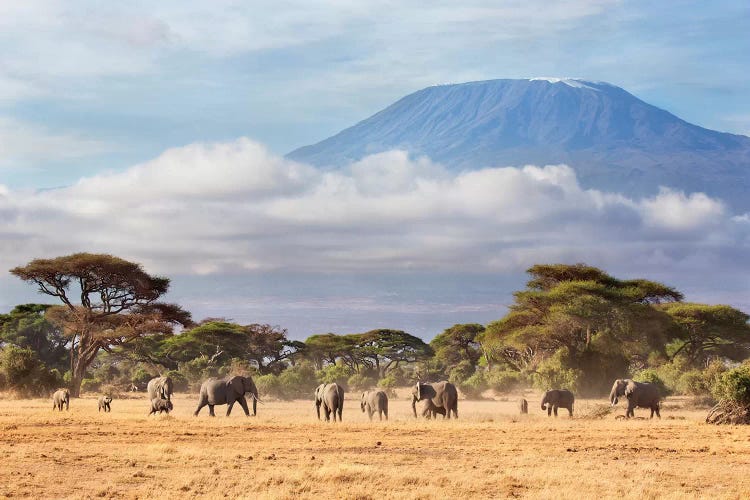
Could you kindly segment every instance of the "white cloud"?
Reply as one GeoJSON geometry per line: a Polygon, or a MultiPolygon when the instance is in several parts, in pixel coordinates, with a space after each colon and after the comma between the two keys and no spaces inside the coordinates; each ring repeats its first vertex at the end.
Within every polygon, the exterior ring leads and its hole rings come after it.
{"type": "Polygon", "coordinates": [[[658,228],[669,230],[684,230],[699,229],[720,223],[725,219],[725,207],[723,203],[709,197],[702,193],[693,193],[689,195],[662,187],[658,195],[652,198],[647,199],[642,202],[643,211],[646,223],[658,228]]]}
{"type": "MultiPolygon", "coordinates": [[[[315,0],[298,0],[241,2],[236,0],[192,1],[165,0],[158,2],[92,3],[87,1],[27,0],[22,2],[3,2],[0,6],[0,46],[3,50],[3,63],[0,67],[0,102],[45,93],[59,97],[62,91],[73,97],[81,97],[100,78],[120,78],[161,72],[171,61],[184,68],[181,57],[198,55],[199,60],[213,60],[277,49],[298,47],[343,37],[356,42],[362,52],[353,66],[360,73],[384,53],[383,40],[390,40],[401,58],[406,44],[441,42],[447,33],[454,37],[470,37],[461,44],[491,39],[531,39],[568,29],[581,20],[600,13],[618,2],[611,0],[569,0],[551,5],[543,1],[523,2],[514,1],[496,2],[477,0],[458,6],[450,2],[407,3],[385,0],[362,2],[315,0]]],[[[382,72],[383,66],[378,65],[375,71],[382,72]]],[[[431,51],[438,58],[439,51],[431,51]]]]}
{"type": "Polygon", "coordinates": [[[108,252],[136,260],[159,272],[204,274],[282,269],[290,271],[392,271],[398,269],[480,272],[518,270],[540,261],[590,261],[602,264],[636,261],[657,266],[716,262],[718,256],[744,248],[750,228],[740,219],[730,217],[721,203],[700,193],[687,195],[664,189],[652,199],[632,200],[613,194],[581,189],[572,169],[564,165],[495,168],[454,174],[426,159],[409,159],[406,153],[395,151],[372,156],[339,171],[322,171],[275,156],[253,141],[242,139],[230,143],[196,144],[170,150],[151,161],[120,172],[82,179],[72,187],[42,192],[22,192],[0,187],[0,263],[5,269],[37,257],[50,257],[76,251],[108,252]]]}

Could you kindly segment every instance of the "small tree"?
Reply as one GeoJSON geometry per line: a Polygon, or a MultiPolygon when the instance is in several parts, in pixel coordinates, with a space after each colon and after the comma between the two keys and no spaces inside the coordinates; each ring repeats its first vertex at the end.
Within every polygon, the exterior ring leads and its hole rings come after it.
{"type": "Polygon", "coordinates": [[[52,259],[37,259],[24,266],[14,268],[10,272],[23,280],[35,284],[40,293],[55,297],[63,303],[62,307],[51,308],[47,314],[54,323],[62,326],[65,333],[71,340],[72,345],[70,353],[71,375],[70,392],[77,398],[87,368],[101,349],[109,350],[114,346],[121,345],[145,335],[170,332],[176,323],[186,325],[190,323],[190,314],[173,304],[158,303],[157,299],[168,291],[169,279],[147,274],[140,265],[111,255],[101,254],[79,253],[52,259]]]}

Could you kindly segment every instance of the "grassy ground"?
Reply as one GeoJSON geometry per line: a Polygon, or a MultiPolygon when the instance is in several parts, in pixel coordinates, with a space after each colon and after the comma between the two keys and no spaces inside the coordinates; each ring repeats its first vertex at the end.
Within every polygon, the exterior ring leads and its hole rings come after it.
{"type": "MultiPolygon", "coordinates": [[[[748,498],[750,494],[750,427],[716,427],[701,423],[706,411],[682,410],[680,401],[666,401],[661,420],[616,420],[614,413],[600,420],[549,418],[539,409],[539,399],[529,398],[531,416],[516,416],[515,402],[491,401],[459,402],[459,420],[440,421],[413,420],[407,399],[392,399],[390,422],[369,422],[353,396],[346,401],[343,425],[317,422],[312,401],[270,402],[259,406],[259,416],[246,418],[237,405],[229,418],[224,417],[225,407],[217,407],[217,417],[192,417],[196,396],[176,394],[173,414],[147,417],[147,399],[115,399],[110,414],[98,413],[95,397],[72,400],[70,412],[53,413],[51,400],[5,400],[0,410],[0,497],[142,497],[184,496],[264,498],[320,497],[335,498],[492,498],[515,497],[540,498],[748,498]]],[[[590,412],[595,402],[577,402],[576,412],[590,412]]],[[[645,410],[638,410],[636,416],[648,415],[645,410]]]]}

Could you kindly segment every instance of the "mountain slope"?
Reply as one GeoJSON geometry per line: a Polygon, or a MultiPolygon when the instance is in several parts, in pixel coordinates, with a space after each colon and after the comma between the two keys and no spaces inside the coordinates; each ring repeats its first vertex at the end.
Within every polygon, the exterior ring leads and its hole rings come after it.
{"type": "Polygon", "coordinates": [[[644,102],[620,88],[606,83],[566,79],[533,79],[529,80],[496,80],[430,87],[407,96],[382,111],[322,142],[295,150],[287,157],[321,166],[340,166],[368,155],[392,149],[406,149],[416,156],[425,155],[454,169],[473,169],[491,166],[568,163],[576,170],[583,186],[615,191],[634,196],[653,195],[661,184],[691,192],[700,191],[725,199],[736,211],[750,210],[746,194],[750,185],[750,138],[701,128],[644,102]]]}

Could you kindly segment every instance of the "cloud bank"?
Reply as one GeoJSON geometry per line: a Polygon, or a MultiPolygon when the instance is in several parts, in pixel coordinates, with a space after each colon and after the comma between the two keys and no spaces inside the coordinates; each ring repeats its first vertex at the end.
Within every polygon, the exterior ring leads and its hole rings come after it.
{"type": "Polygon", "coordinates": [[[0,186],[0,267],[7,269],[38,257],[51,257],[78,251],[107,252],[144,263],[150,271],[171,274],[239,273],[257,271],[314,272],[517,272],[536,262],[585,261],[604,266],[622,267],[623,261],[644,270],[651,268],[712,272],[730,262],[746,268],[737,258],[747,250],[750,228],[746,214],[730,214],[721,202],[699,193],[680,193],[665,187],[654,197],[639,200],[579,187],[574,170],[566,165],[503,167],[453,173],[425,158],[412,158],[401,150],[374,155],[336,171],[324,171],[271,154],[263,145],[244,138],[230,143],[194,144],[166,151],[157,158],[124,171],[85,178],[66,188],[44,191],[22,191],[0,186]]]}

